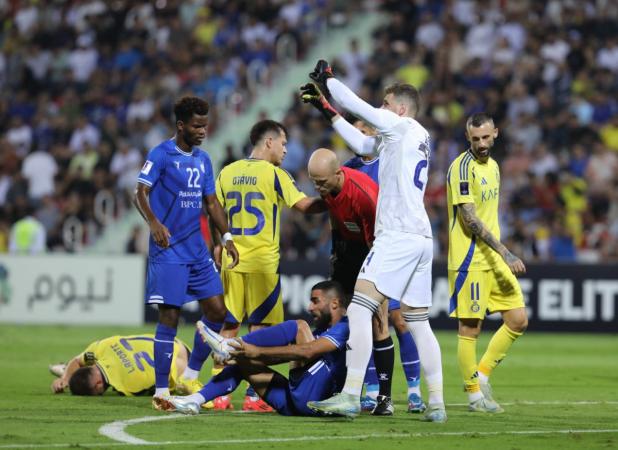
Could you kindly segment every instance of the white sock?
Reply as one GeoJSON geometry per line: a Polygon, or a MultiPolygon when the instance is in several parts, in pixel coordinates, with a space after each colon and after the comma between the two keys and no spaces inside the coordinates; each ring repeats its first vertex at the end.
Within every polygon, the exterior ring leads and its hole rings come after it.
{"type": "Polygon", "coordinates": [[[161,397],[170,396],[170,393],[169,388],[157,388],[156,387],[154,396],[157,397],[161,397]]]}
{"type": "Polygon", "coordinates": [[[182,378],[184,378],[188,380],[193,380],[198,378],[199,373],[200,372],[190,368],[187,366],[184,371],[182,375],[182,378]]]}
{"type": "Polygon", "coordinates": [[[472,392],[468,393],[468,398],[470,403],[472,403],[484,397],[481,391],[476,391],[478,392],[472,392]]]}
{"type": "Polygon", "coordinates": [[[203,396],[199,393],[196,393],[186,396],[186,399],[191,401],[200,405],[206,402],[206,400],[204,396],[203,396]]]}
{"type": "Polygon", "coordinates": [[[402,312],[402,314],[411,333],[418,350],[421,367],[424,374],[424,378],[428,388],[429,394],[428,405],[443,405],[443,381],[441,359],[441,352],[439,344],[429,324],[427,312],[408,312],[402,312]]]}
{"type": "Polygon", "coordinates": [[[380,305],[377,301],[365,295],[355,292],[350,305],[347,310],[350,331],[347,343],[346,361],[347,371],[346,381],[342,392],[360,397],[362,390],[364,378],[367,368],[373,347],[372,326],[371,322],[372,316],[377,310],[380,305]]]}
{"type": "Polygon", "coordinates": [[[409,386],[408,385],[407,394],[409,396],[412,394],[417,394],[420,398],[421,394],[420,385],[419,385],[411,387],[409,386]]]}
{"type": "Polygon", "coordinates": [[[481,372],[479,371],[478,370],[478,374],[479,382],[482,384],[488,384],[489,380],[489,377],[481,372]]]}

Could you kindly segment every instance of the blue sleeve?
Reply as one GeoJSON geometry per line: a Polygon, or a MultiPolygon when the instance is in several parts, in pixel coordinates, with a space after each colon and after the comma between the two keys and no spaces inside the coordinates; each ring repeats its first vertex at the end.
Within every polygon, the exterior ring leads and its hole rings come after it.
{"type": "Polygon", "coordinates": [[[165,162],[165,152],[158,147],[154,147],[148,154],[145,162],[138,176],[138,182],[151,187],[156,184],[163,170],[165,162]]]}
{"type": "Polygon", "coordinates": [[[329,339],[338,349],[345,348],[345,346],[349,336],[349,327],[348,323],[347,318],[344,318],[320,336],[329,339]]]}
{"type": "Polygon", "coordinates": [[[351,158],[343,164],[346,167],[354,169],[358,169],[359,165],[360,167],[359,160],[361,158],[357,157],[352,157],[354,158],[351,158]]]}
{"type": "Polygon", "coordinates": [[[209,156],[205,152],[203,153],[204,169],[204,175],[203,194],[204,196],[213,195],[216,193],[215,187],[214,176],[212,165],[211,161],[209,156]]]}

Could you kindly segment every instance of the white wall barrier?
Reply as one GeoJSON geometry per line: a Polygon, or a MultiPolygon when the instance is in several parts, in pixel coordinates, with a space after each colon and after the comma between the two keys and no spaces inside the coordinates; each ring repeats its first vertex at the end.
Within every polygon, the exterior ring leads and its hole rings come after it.
{"type": "Polygon", "coordinates": [[[0,255],[0,322],[23,324],[66,324],[85,325],[89,324],[112,325],[141,325],[144,320],[144,288],[145,258],[141,256],[54,255],[26,256],[0,255]]]}

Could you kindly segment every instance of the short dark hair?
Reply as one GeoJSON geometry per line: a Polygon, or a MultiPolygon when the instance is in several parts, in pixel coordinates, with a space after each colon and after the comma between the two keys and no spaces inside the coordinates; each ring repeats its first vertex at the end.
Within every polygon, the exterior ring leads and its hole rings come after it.
{"type": "Polygon", "coordinates": [[[325,280],[315,284],[311,289],[312,290],[334,291],[335,296],[339,298],[341,305],[347,308],[349,301],[348,296],[345,295],[343,287],[338,281],[334,280],[325,280]]]}
{"type": "Polygon", "coordinates": [[[417,89],[413,86],[409,84],[400,83],[396,83],[389,86],[385,89],[385,95],[392,94],[396,97],[400,98],[403,97],[410,103],[412,115],[416,115],[418,113],[420,106],[420,95],[417,89]]]}
{"type": "Polygon", "coordinates": [[[188,122],[192,118],[194,114],[199,115],[207,115],[209,111],[209,106],[207,102],[199,98],[186,96],[177,101],[174,106],[174,112],[176,121],[188,122]]]}
{"type": "Polygon", "coordinates": [[[278,134],[283,132],[287,139],[288,132],[284,125],[280,123],[273,120],[266,119],[258,122],[251,128],[250,135],[250,139],[251,145],[255,146],[267,133],[272,132],[278,134]]]}
{"type": "Polygon", "coordinates": [[[91,381],[92,371],[94,366],[86,366],[78,369],[71,377],[69,381],[69,389],[73,395],[88,396],[95,395],[94,389],[91,381]]]}
{"type": "Polygon", "coordinates": [[[475,127],[479,127],[488,122],[493,124],[493,120],[491,116],[484,112],[479,112],[469,116],[466,122],[466,128],[471,126],[475,127]]]}

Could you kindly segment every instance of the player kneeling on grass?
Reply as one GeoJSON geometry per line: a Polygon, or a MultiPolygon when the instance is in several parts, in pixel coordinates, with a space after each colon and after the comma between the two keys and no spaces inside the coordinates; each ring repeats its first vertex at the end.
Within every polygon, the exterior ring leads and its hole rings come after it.
{"type": "Polygon", "coordinates": [[[211,347],[216,357],[225,360],[227,364],[223,371],[214,377],[196,394],[157,399],[162,409],[190,414],[198,414],[201,404],[236,389],[242,380],[247,380],[261,397],[279,413],[283,415],[311,416],[317,414],[307,406],[308,402],[325,399],[340,391],[345,380],[346,368],[346,343],[349,333],[346,311],[346,298],[339,283],[332,281],[323,281],[313,286],[308,310],[314,319],[315,331],[311,331],[307,323],[302,320],[290,320],[277,325],[252,332],[239,339],[225,339],[198,322],[198,328],[204,339],[211,347]],[[268,366],[290,361],[289,380],[268,366]]]}
{"type": "MultiPolygon", "coordinates": [[[[51,388],[54,393],[63,393],[67,387],[73,395],[101,395],[110,387],[121,395],[132,396],[146,394],[152,395],[155,387],[154,354],[154,334],[129,336],[114,336],[91,343],[84,352],[76,356],[67,364],[56,364],[49,367],[51,373],[59,377],[53,381],[51,388]]],[[[191,352],[184,343],[176,339],[174,342],[170,375],[170,387],[178,393],[191,393],[178,384],[178,379],[186,367],[191,352]]]]}

